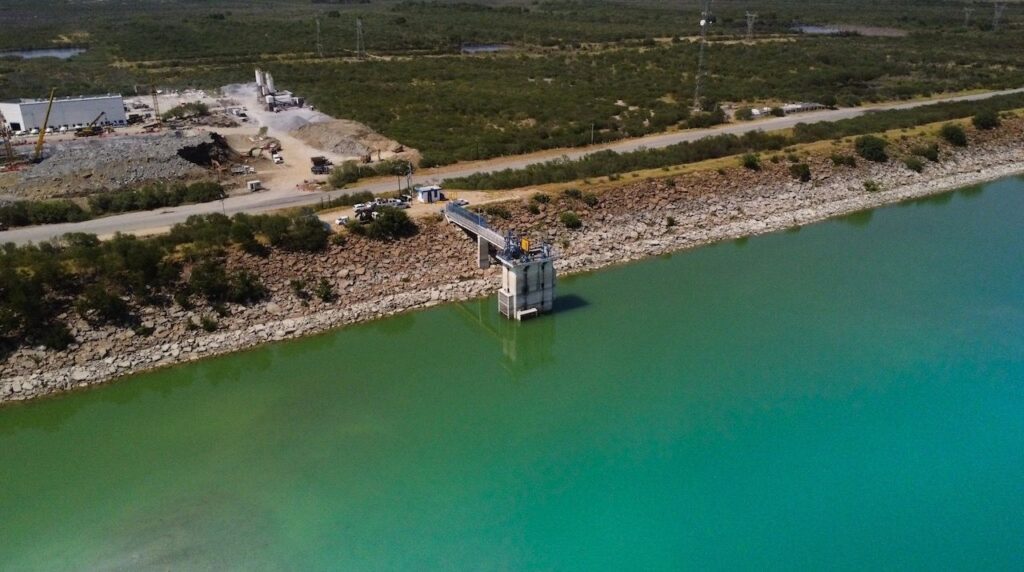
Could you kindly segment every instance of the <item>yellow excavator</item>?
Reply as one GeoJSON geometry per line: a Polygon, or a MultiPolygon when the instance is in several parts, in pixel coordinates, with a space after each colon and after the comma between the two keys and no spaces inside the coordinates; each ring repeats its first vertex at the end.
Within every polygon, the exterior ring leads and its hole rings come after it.
{"type": "Polygon", "coordinates": [[[37,163],[41,161],[44,142],[46,133],[49,123],[49,119],[53,104],[55,92],[55,88],[52,88],[50,93],[49,102],[43,123],[39,131],[39,136],[35,148],[33,156],[33,162],[37,163]]]}
{"type": "Polygon", "coordinates": [[[105,111],[102,112],[91,122],[87,126],[77,129],[74,134],[77,137],[88,137],[100,135],[106,130],[96,124],[106,115],[105,111]]]}

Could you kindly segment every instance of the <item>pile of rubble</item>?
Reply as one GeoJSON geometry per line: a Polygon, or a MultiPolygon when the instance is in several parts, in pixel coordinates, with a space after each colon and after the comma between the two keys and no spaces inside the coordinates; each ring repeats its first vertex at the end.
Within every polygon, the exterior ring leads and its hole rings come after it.
{"type": "Polygon", "coordinates": [[[179,132],[151,135],[132,135],[98,138],[85,141],[71,141],[54,144],[42,162],[20,172],[12,192],[21,198],[34,199],[80,196],[93,192],[120,188],[155,180],[178,180],[202,176],[206,172],[202,166],[183,157],[181,151],[190,148],[214,148],[220,146],[209,134],[189,136],[179,132]]]}

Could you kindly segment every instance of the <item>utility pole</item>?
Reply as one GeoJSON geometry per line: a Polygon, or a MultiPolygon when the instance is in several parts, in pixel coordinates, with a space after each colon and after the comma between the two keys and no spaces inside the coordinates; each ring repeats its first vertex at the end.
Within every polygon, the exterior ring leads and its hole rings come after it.
{"type": "Polygon", "coordinates": [[[364,36],[362,19],[357,17],[356,24],[356,54],[358,58],[366,58],[366,53],[364,36]]]}
{"type": "Polygon", "coordinates": [[[702,0],[702,9],[700,23],[700,40],[699,55],[696,79],[696,84],[694,98],[694,110],[700,110],[701,96],[705,73],[705,63],[707,44],[707,32],[714,19],[711,10],[711,0],[702,0]]]}
{"type": "Polygon", "coordinates": [[[995,32],[999,31],[1000,21],[1006,8],[1006,3],[1000,2],[996,2],[994,4],[993,27],[993,31],[995,32]]]}
{"type": "Polygon", "coordinates": [[[318,16],[315,21],[316,23],[316,49],[318,58],[323,58],[323,48],[321,30],[321,22],[318,16]]]}
{"type": "Polygon", "coordinates": [[[752,39],[753,37],[754,26],[759,15],[755,12],[746,11],[747,35],[747,40],[752,39]]]}
{"type": "Polygon", "coordinates": [[[963,7],[964,19],[964,27],[969,28],[971,16],[974,9],[970,7],[963,7]]]}

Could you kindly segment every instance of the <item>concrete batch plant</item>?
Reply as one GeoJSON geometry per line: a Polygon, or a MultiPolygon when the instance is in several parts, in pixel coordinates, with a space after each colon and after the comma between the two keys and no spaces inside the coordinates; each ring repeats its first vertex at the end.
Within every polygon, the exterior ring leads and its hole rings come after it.
{"type": "Polygon", "coordinates": [[[44,126],[49,100],[45,99],[0,102],[0,110],[9,128],[15,132],[50,127],[57,129],[64,127],[71,128],[88,125],[99,118],[97,125],[124,125],[127,119],[122,95],[104,95],[102,96],[86,96],[62,98],[55,98],[50,113],[48,125],[44,126]]]}

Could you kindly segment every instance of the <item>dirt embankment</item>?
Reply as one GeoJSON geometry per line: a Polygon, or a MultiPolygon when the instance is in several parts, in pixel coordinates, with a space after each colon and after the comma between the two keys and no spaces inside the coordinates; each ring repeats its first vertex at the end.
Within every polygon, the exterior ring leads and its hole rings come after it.
{"type": "MultiPolygon", "coordinates": [[[[436,220],[422,222],[420,236],[386,245],[355,236],[318,254],[273,253],[267,259],[234,252],[228,266],[248,268],[259,274],[272,293],[269,300],[251,307],[232,306],[219,331],[209,334],[187,326],[212,312],[212,308],[147,308],[141,317],[154,334],[143,338],[131,330],[108,327],[93,330],[83,320],[72,326],[77,342],[64,352],[21,349],[0,366],[0,402],[22,400],[91,385],[135,372],[237,350],[448,301],[463,300],[493,293],[500,283],[499,269],[480,270],[475,267],[475,245],[460,232],[436,220]],[[311,285],[323,278],[331,283],[339,297],[332,302],[299,299],[288,283],[301,278],[311,285]]],[[[790,176],[788,163],[765,163],[764,171],[754,172],[738,167],[623,185],[600,193],[596,205],[559,195],[532,213],[520,199],[506,204],[512,218],[492,221],[499,227],[516,228],[553,241],[560,254],[559,271],[577,272],[738,237],[780,230],[911,198],[921,197],[1013,174],[1024,173],[1024,120],[1014,120],[995,132],[973,133],[969,149],[942,147],[940,163],[928,163],[920,174],[894,159],[882,165],[860,161],[856,167],[834,166],[825,154],[807,157],[814,179],[803,184],[790,176]],[[572,209],[583,219],[583,228],[572,232],[559,223],[559,214],[572,209]],[[864,180],[877,181],[881,191],[866,191],[864,180]]],[[[906,150],[914,142],[900,143],[906,150]]]]}
{"type": "Polygon", "coordinates": [[[343,157],[359,158],[370,155],[373,160],[384,159],[399,159],[417,161],[419,157],[414,150],[408,150],[398,142],[388,138],[374,131],[365,125],[351,120],[337,119],[331,121],[310,123],[291,132],[293,136],[314,148],[343,157]]]}

